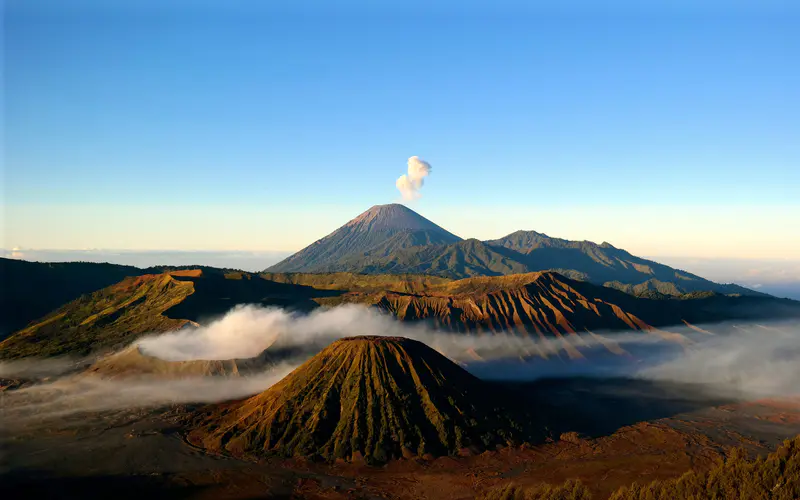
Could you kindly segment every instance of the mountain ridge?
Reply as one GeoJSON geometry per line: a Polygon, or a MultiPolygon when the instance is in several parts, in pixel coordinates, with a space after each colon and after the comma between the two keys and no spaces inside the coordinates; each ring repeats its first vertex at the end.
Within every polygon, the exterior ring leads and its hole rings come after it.
{"type": "Polygon", "coordinates": [[[402,321],[428,322],[449,331],[525,334],[551,338],[589,331],[641,331],[657,333],[670,325],[697,324],[733,319],[800,318],[800,302],[770,297],[728,296],[705,291],[670,298],[654,292],[653,298],[642,298],[551,272],[478,277],[459,280],[416,275],[292,274],[258,275],[241,272],[215,273],[195,269],[132,277],[72,301],[35,320],[0,343],[0,359],[7,360],[34,356],[93,355],[128,346],[143,335],[161,333],[204,322],[227,312],[238,304],[276,306],[292,311],[308,312],[319,307],[333,307],[343,304],[357,304],[376,309],[402,321]]]}
{"type": "Polygon", "coordinates": [[[766,295],[737,285],[716,283],[691,273],[638,257],[607,242],[575,241],[551,237],[543,233],[520,230],[495,240],[462,239],[446,231],[405,206],[394,204],[372,207],[332,233],[277,264],[265,269],[266,273],[312,272],[316,273],[345,272],[369,274],[401,273],[406,274],[427,274],[455,279],[479,276],[493,276],[542,271],[555,271],[575,279],[580,279],[633,294],[657,293],[676,296],[697,291],[711,291],[728,294],[766,295]]]}
{"type": "Polygon", "coordinates": [[[729,296],[709,292],[678,297],[645,298],[633,296],[618,290],[568,278],[558,273],[544,271],[502,276],[481,276],[437,284],[412,292],[375,291],[361,290],[316,300],[323,306],[333,307],[343,304],[359,304],[376,308],[402,321],[424,321],[437,329],[472,334],[510,332],[542,338],[569,338],[574,334],[608,331],[635,331],[658,334],[671,340],[681,339],[665,331],[668,327],[717,322],[725,320],[753,320],[761,318],[787,318],[800,316],[800,302],[769,297],[729,296]]]}

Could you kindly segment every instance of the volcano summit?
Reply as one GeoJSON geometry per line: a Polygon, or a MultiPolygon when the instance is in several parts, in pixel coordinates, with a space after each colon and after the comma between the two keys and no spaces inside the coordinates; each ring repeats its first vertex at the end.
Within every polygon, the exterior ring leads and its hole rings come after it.
{"type": "Polygon", "coordinates": [[[212,407],[199,427],[190,433],[189,440],[210,449],[225,450],[234,454],[301,456],[317,457],[326,460],[363,458],[369,463],[378,463],[403,456],[455,455],[468,451],[482,451],[526,439],[525,425],[513,421],[484,383],[445,357],[421,342],[400,337],[363,336],[339,339],[266,391],[242,402],[212,407]]]}
{"type": "Polygon", "coordinates": [[[390,204],[373,206],[332,233],[317,241],[295,254],[269,268],[269,272],[326,272],[338,270],[345,270],[355,265],[347,262],[351,258],[369,254],[378,257],[387,257],[405,248],[428,245],[445,245],[461,241],[459,237],[449,232],[401,204],[390,204]]]}

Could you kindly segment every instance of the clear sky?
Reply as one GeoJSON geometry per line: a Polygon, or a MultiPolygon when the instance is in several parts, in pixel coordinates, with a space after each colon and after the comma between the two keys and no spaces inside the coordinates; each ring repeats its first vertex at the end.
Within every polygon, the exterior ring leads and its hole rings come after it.
{"type": "Polygon", "coordinates": [[[525,228],[567,238],[607,241],[641,255],[782,259],[800,256],[800,4],[787,2],[670,2],[671,7],[646,7],[620,2],[601,10],[579,1],[558,8],[537,4],[439,2],[434,9],[413,1],[375,8],[344,1],[334,9],[309,2],[201,2],[6,0],[4,16],[4,228],[0,246],[47,249],[112,248],[116,249],[296,251],[373,205],[398,201],[395,181],[413,154],[428,160],[434,168],[412,208],[460,236],[487,239],[525,228]]]}

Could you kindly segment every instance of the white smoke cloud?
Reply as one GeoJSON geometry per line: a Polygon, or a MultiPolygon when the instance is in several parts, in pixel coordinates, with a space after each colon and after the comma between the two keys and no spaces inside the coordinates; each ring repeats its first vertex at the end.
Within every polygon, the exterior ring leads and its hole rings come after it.
{"type": "Polygon", "coordinates": [[[174,332],[141,339],[137,343],[143,353],[152,356],[169,361],[208,360],[225,360],[255,357],[271,345],[280,336],[286,334],[293,315],[271,308],[262,308],[250,305],[238,305],[220,318],[204,326],[197,328],[187,328],[174,332]]]}
{"type": "Polygon", "coordinates": [[[400,176],[396,182],[396,186],[405,200],[414,200],[421,197],[419,191],[424,184],[424,178],[430,174],[432,169],[431,165],[417,156],[413,156],[408,159],[408,173],[400,176]]]}

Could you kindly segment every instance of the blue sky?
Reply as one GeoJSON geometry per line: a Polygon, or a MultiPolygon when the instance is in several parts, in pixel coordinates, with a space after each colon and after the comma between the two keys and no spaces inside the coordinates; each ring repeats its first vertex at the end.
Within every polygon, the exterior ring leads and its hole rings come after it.
{"type": "Polygon", "coordinates": [[[398,200],[394,183],[409,156],[419,155],[434,166],[414,209],[464,237],[492,238],[517,229],[535,229],[566,238],[606,240],[640,254],[738,258],[787,258],[800,255],[800,231],[792,227],[800,217],[800,33],[800,9],[787,2],[739,2],[645,8],[620,2],[604,10],[571,1],[572,9],[503,3],[487,9],[474,3],[442,3],[432,8],[406,1],[402,7],[364,7],[352,2],[322,9],[310,3],[257,2],[131,2],[8,0],[5,13],[5,189],[3,247],[296,251],[372,205],[398,200]]]}

